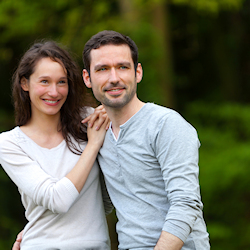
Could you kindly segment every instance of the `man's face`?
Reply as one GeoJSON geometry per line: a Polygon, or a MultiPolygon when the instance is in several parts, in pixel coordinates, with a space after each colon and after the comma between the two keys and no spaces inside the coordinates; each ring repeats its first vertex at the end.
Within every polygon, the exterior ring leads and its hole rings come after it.
{"type": "Polygon", "coordinates": [[[132,99],[136,97],[137,82],[138,83],[142,80],[142,69],[139,63],[136,72],[135,71],[130,49],[128,45],[104,45],[97,49],[91,50],[90,55],[91,60],[90,65],[90,77],[86,70],[83,71],[83,76],[86,86],[92,88],[95,98],[103,104],[108,107],[117,108],[121,108],[128,104],[132,99]]]}

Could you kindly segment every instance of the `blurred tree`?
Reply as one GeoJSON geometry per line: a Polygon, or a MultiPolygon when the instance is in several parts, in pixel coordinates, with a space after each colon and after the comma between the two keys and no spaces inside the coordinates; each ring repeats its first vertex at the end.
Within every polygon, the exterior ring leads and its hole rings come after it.
{"type": "Polygon", "coordinates": [[[208,0],[210,1],[204,0],[169,0],[175,4],[180,5],[188,5],[198,10],[199,11],[208,13],[213,13],[218,14],[222,9],[227,10],[234,10],[232,11],[238,10],[241,8],[244,1],[245,0],[208,0]]]}
{"type": "MultiPolygon", "coordinates": [[[[182,102],[178,102],[177,108],[183,110],[186,102],[196,99],[206,99],[212,101],[235,101],[244,103],[250,101],[249,96],[245,93],[249,90],[249,86],[246,82],[248,78],[248,74],[246,70],[246,58],[248,54],[248,50],[245,45],[248,40],[248,25],[249,1],[232,1],[228,1],[228,5],[218,1],[216,7],[220,8],[220,12],[213,12],[211,8],[204,9],[190,8],[188,5],[192,2],[192,7],[195,1],[181,1],[186,4],[178,5],[170,5],[172,16],[171,20],[172,30],[172,37],[175,79],[175,88],[176,94],[182,102]],[[244,4],[240,12],[237,10],[244,4]],[[234,5],[235,9],[231,10],[234,5]]],[[[209,1],[199,1],[203,3],[209,1]]]]}
{"type": "Polygon", "coordinates": [[[166,4],[162,1],[156,1],[152,4],[153,16],[153,23],[157,34],[156,38],[158,38],[158,42],[161,52],[158,58],[158,61],[156,66],[158,70],[159,78],[159,82],[160,82],[159,86],[162,92],[162,95],[164,98],[161,104],[167,107],[175,108],[175,97],[173,89],[173,65],[171,35],[171,31],[169,21],[169,15],[168,4],[166,4]]]}

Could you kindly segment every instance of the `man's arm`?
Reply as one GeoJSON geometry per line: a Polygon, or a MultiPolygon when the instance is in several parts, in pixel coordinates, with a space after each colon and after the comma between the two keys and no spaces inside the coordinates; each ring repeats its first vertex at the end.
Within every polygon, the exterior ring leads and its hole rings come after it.
{"type": "Polygon", "coordinates": [[[154,249],[155,250],[180,250],[182,247],[184,243],[177,237],[165,231],[162,231],[161,235],[154,249]]]}
{"type": "Polygon", "coordinates": [[[166,215],[165,222],[162,228],[162,232],[167,232],[173,236],[171,239],[169,234],[166,238],[162,236],[167,234],[162,234],[156,246],[163,240],[170,240],[176,237],[177,242],[183,241],[178,247],[178,242],[176,246],[173,243],[173,248],[161,248],[164,249],[180,249],[192,231],[192,229],[197,219],[202,213],[202,209],[203,205],[200,198],[200,192],[198,175],[199,171],[198,161],[199,149],[200,144],[198,138],[196,130],[189,124],[176,112],[171,112],[163,121],[157,135],[157,139],[155,143],[156,147],[155,151],[157,159],[160,164],[165,185],[166,195],[170,205],[166,215]]]}

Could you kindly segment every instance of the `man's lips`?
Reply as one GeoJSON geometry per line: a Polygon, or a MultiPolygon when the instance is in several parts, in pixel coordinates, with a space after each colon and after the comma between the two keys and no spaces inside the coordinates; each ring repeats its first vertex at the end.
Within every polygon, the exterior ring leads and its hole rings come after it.
{"type": "Polygon", "coordinates": [[[124,90],[126,88],[120,87],[122,88],[113,88],[104,90],[109,94],[112,95],[117,95],[121,94],[124,90]]]}

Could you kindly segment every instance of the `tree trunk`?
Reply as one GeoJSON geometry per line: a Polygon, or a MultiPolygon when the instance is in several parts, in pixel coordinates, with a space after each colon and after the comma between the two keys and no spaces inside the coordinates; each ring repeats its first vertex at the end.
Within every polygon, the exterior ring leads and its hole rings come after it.
{"type": "Polygon", "coordinates": [[[156,1],[153,5],[153,23],[156,30],[159,35],[158,37],[158,42],[162,52],[158,62],[157,68],[159,69],[158,73],[159,75],[161,91],[163,95],[162,105],[173,108],[175,107],[175,98],[173,88],[173,71],[172,56],[171,49],[172,51],[171,42],[170,27],[169,20],[168,3],[165,1],[156,1]]]}

